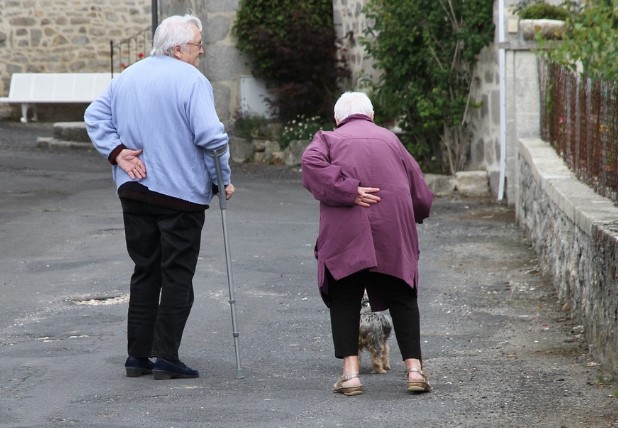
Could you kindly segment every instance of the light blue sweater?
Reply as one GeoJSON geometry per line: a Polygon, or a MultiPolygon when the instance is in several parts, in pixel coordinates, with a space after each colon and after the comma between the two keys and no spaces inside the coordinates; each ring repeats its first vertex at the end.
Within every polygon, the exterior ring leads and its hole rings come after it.
{"type": "MultiPolygon", "coordinates": [[[[229,139],[215,111],[212,86],[205,76],[195,67],[177,59],[165,56],[153,56],[133,64],[113,79],[108,89],[86,109],[85,118],[88,133],[97,151],[106,157],[121,144],[130,149],[144,149],[141,158],[146,167],[147,177],[139,182],[152,191],[198,204],[209,204],[212,198],[212,183],[217,183],[214,159],[205,152],[226,145],[229,139]]],[[[122,169],[113,165],[113,178],[118,188],[131,179],[122,169]]],[[[221,157],[224,185],[230,184],[229,150],[221,157]]]]}

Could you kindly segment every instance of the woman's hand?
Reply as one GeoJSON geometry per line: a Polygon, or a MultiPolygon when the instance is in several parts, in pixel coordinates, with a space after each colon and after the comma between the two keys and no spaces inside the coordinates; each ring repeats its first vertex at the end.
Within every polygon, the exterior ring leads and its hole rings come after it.
{"type": "Polygon", "coordinates": [[[367,187],[362,187],[358,186],[358,194],[354,201],[354,204],[360,206],[364,207],[368,207],[379,202],[380,201],[380,197],[371,193],[377,193],[381,189],[377,188],[367,187]]]}

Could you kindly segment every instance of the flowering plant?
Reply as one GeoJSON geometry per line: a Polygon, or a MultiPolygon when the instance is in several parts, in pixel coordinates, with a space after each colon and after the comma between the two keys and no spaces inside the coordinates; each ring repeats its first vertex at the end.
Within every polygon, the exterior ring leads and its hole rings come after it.
{"type": "Polygon", "coordinates": [[[322,120],[319,116],[306,117],[302,114],[296,117],[296,119],[290,121],[283,127],[280,139],[280,144],[281,148],[287,147],[291,141],[297,140],[310,141],[318,130],[331,130],[334,128],[334,124],[324,124],[322,120]]]}

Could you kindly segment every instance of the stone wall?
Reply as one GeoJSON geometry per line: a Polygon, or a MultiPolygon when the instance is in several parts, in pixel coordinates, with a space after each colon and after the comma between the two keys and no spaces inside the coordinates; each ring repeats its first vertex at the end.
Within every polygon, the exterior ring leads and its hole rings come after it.
{"type": "Polygon", "coordinates": [[[200,63],[199,67],[212,83],[217,112],[223,123],[228,124],[233,120],[240,107],[240,77],[245,76],[250,76],[251,72],[247,59],[236,49],[234,39],[231,34],[231,29],[234,22],[239,4],[239,0],[159,0],[160,17],[164,17],[179,14],[191,13],[201,19],[203,26],[203,39],[205,46],[205,53],[200,63]]]}
{"type": "Polygon", "coordinates": [[[618,374],[618,209],[609,199],[599,196],[590,188],[577,180],[562,160],[548,144],[538,139],[521,139],[518,149],[519,191],[516,207],[517,221],[530,240],[537,254],[543,275],[553,283],[559,298],[571,315],[583,325],[586,338],[590,345],[591,354],[608,369],[618,374]]]}
{"type": "MultiPolygon", "coordinates": [[[[53,0],[53,8],[48,0],[1,0],[0,5],[0,48],[3,54],[3,60],[0,64],[0,96],[7,96],[9,88],[11,74],[18,72],[105,72],[110,70],[110,40],[116,44],[127,39],[134,39],[131,57],[125,47],[122,51],[115,50],[114,72],[121,72],[120,63],[128,65],[136,60],[137,50],[148,55],[151,45],[151,0],[111,0],[94,2],[90,0],[53,0]]],[[[202,19],[205,54],[201,61],[200,68],[213,84],[218,115],[227,124],[239,106],[239,77],[251,74],[246,61],[235,48],[230,32],[239,0],[159,0],[159,21],[173,14],[192,13],[202,19]]],[[[0,104],[0,118],[14,114],[17,108],[0,104]]],[[[49,119],[51,115],[42,113],[42,120],[49,119]]]]}
{"type": "MultiPolygon", "coordinates": [[[[81,0],[1,0],[0,4],[0,49],[2,56],[0,63],[0,96],[8,95],[11,74],[18,72],[105,72],[110,70],[110,40],[121,40],[141,31],[151,24],[150,0],[109,0],[103,1],[81,0]]],[[[11,108],[0,103],[0,116],[5,117],[11,113],[11,108]]]]}
{"type": "MultiPolygon", "coordinates": [[[[543,276],[552,283],[562,304],[571,316],[582,324],[592,355],[608,370],[618,373],[618,219],[618,209],[609,199],[599,196],[589,187],[578,181],[552,147],[539,139],[540,129],[540,97],[537,58],[534,51],[536,44],[523,42],[518,36],[505,44],[507,69],[506,113],[507,119],[506,157],[509,203],[515,203],[517,222],[535,250],[543,276]]],[[[518,22],[511,22],[508,29],[516,34],[518,22]]]]}
{"type": "Polygon", "coordinates": [[[499,168],[500,154],[500,112],[499,73],[497,61],[498,54],[496,44],[486,48],[480,53],[478,62],[472,80],[470,98],[471,102],[479,106],[469,108],[467,119],[472,136],[468,163],[465,169],[474,170],[485,170],[494,176],[493,182],[497,180],[496,176],[499,168]]]}
{"type": "MultiPolygon", "coordinates": [[[[3,60],[0,64],[0,96],[7,96],[9,88],[11,74],[18,72],[103,72],[110,70],[110,41],[119,42],[142,32],[151,26],[151,0],[111,0],[94,2],[90,0],[53,0],[53,9],[49,0],[1,0],[0,5],[0,48],[3,52],[3,60]]],[[[213,85],[217,111],[222,121],[229,125],[240,106],[240,77],[252,75],[247,59],[236,49],[231,30],[239,4],[239,0],[159,0],[159,22],[169,15],[191,13],[201,18],[204,28],[205,54],[199,67],[213,85]]],[[[128,65],[136,59],[115,51],[115,71],[120,72],[119,63],[128,65]]],[[[0,105],[0,117],[17,116],[17,106],[0,105]]],[[[358,14],[361,9],[355,8],[357,14],[347,16],[362,19],[358,14]]],[[[146,55],[150,48],[149,44],[142,50],[146,55]]],[[[45,120],[51,117],[44,113],[39,115],[45,120]]],[[[360,24],[348,24],[356,28],[360,24]]]]}
{"type": "Polygon", "coordinates": [[[366,53],[360,42],[360,38],[364,36],[364,32],[367,27],[367,20],[362,11],[368,0],[333,0],[333,16],[337,37],[340,41],[341,45],[341,52],[347,63],[352,75],[349,83],[350,89],[357,89],[363,86],[363,80],[368,79],[374,79],[378,76],[378,72],[373,68],[373,63],[366,53]]]}

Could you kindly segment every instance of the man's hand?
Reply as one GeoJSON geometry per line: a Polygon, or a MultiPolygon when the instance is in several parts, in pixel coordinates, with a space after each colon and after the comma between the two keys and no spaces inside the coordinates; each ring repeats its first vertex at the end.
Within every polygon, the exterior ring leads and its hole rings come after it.
{"type": "Polygon", "coordinates": [[[358,186],[358,194],[354,201],[354,204],[364,207],[368,207],[379,202],[381,200],[379,196],[371,194],[377,192],[381,189],[377,188],[367,187],[362,187],[358,186]]]}
{"type": "Polygon", "coordinates": [[[231,183],[229,183],[225,188],[226,200],[227,200],[231,199],[235,191],[235,188],[233,184],[231,183]]]}
{"type": "Polygon", "coordinates": [[[116,158],[116,162],[119,167],[127,173],[132,180],[138,180],[142,179],[146,177],[146,170],[145,166],[139,157],[143,150],[137,150],[123,149],[116,158]]]}

